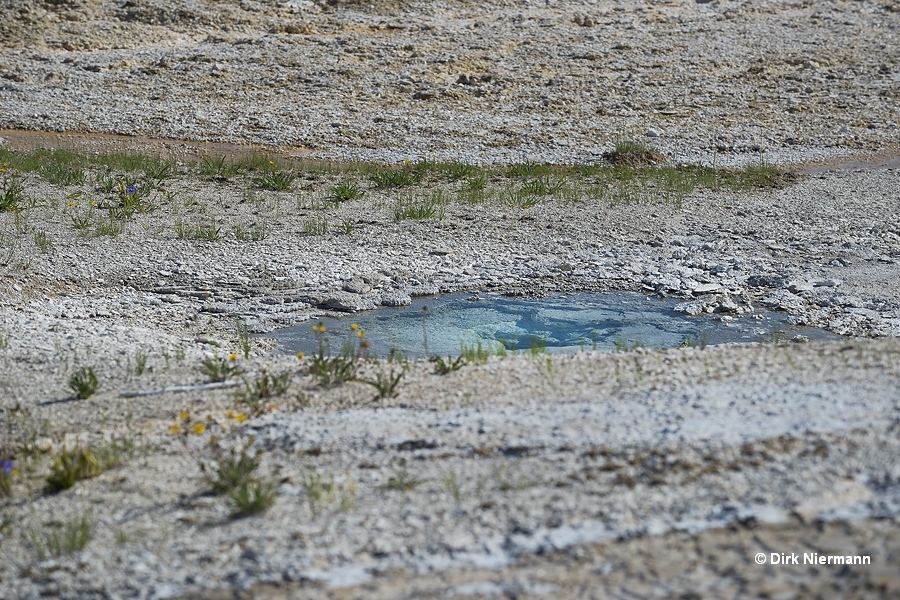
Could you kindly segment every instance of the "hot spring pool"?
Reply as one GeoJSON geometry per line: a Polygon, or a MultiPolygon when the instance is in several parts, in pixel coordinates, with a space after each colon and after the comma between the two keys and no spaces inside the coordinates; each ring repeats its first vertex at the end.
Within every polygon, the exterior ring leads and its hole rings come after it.
{"type": "Polygon", "coordinates": [[[652,299],[636,292],[557,294],[538,299],[509,297],[487,294],[460,294],[414,299],[410,307],[384,308],[339,318],[322,318],[268,334],[277,340],[285,352],[310,354],[319,351],[319,341],[312,327],[324,323],[331,350],[337,352],[349,338],[351,323],[363,330],[370,345],[369,354],[384,357],[393,349],[410,358],[419,358],[427,355],[457,356],[463,346],[490,348],[495,354],[501,344],[507,352],[544,349],[548,352],[570,352],[595,349],[610,350],[625,347],[667,348],[683,345],[746,343],[805,336],[811,339],[832,339],[840,337],[824,330],[788,325],[785,313],[756,311],[763,319],[740,316],[725,324],[714,315],[686,316],[673,310],[679,301],[652,299]]]}

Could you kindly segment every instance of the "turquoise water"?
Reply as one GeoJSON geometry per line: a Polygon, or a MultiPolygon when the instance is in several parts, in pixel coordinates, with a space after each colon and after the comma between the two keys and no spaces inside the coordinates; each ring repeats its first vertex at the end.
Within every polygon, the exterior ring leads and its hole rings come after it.
{"type": "Polygon", "coordinates": [[[269,334],[276,338],[285,352],[318,352],[319,342],[311,327],[317,323],[324,324],[331,349],[337,352],[350,336],[350,325],[355,324],[366,333],[370,354],[384,357],[393,349],[410,358],[423,357],[427,355],[457,356],[462,346],[490,348],[496,352],[502,346],[508,352],[544,349],[548,352],[570,352],[595,349],[609,350],[638,346],[653,348],[675,347],[684,344],[714,344],[759,342],[775,339],[789,339],[798,334],[814,339],[838,337],[819,329],[793,327],[787,324],[785,313],[763,312],[761,321],[743,315],[726,324],[711,315],[688,317],[673,310],[678,301],[653,299],[636,293],[617,292],[601,294],[584,293],[548,296],[540,299],[464,294],[415,299],[410,307],[388,308],[337,318],[323,318],[269,334]]]}

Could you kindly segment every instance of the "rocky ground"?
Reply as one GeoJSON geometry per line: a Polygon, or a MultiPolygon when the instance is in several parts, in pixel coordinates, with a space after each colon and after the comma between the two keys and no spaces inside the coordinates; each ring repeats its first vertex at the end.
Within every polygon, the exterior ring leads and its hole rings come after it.
{"type": "Polygon", "coordinates": [[[4,165],[3,192],[20,182],[19,210],[0,212],[0,460],[13,459],[0,515],[0,596],[5,598],[570,597],[893,597],[900,594],[900,435],[900,266],[900,177],[895,167],[898,14],[889,2],[751,3],[613,3],[303,3],[3,2],[0,26],[2,128],[88,132],[75,134],[2,133],[4,149],[71,146],[93,151],[141,150],[175,160],[163,177],[148,160],[129,170],[80,158],[85,180],[60,181],[55,170],[4,165]],[[240,337],[235,318],[261,334],[331,311],[349,312],[407,303],[412,296],[467,290],[522,294],[576,290],[627,290],[680,299],[685,313],[720,323],[757,317],[760,308],[786,311],[791,321],[844,335],[840,341],[491,358],[440,376],[429,362],[359,361],[357,376],[372,382],[402,375],[393,397],[359,381],[324,386],[309,357],[284,356],[266,339],[240,337]],[[626,135],[651,144],[672,162],[754,165],[763,156],[785,170],[764,185],[730,186],[707,180],[683,189],[642,171],[627,183],[602,171],[454,171],[434,165],[409,187],[378,186],[376,166],[333,161],[355,159],[396,162],[428,158],[490,165],[540,160],[595,165],[626,135]],[[235,516],[238,501],[216,491],[215,462],[243,448],[260,462],[245,490],[269,491],[275,503],[259,515],[235,516]],[[72,448],[88,448],[105,469],[64,491],[49,493],[45,479],[72,448]],[[78,400],[66,384],[82,366],[97,372],[98,391],[78,400]],[[811,555],[869,555],[870,565],[803,565],[811,555]],[[241,173],[214,172],[213,158],[246,159],[270,154],[241,173]],[[288,390],[257,399],[251,387],[268,377],[283,377],[288,390]],[[281,172],[296,175],[283,191],[268,190],[260,178],[281,172]],[[353,182],[363,195],[334,203],[335,187],[353,182]],[[539,180],[561,187],[544,195],[521,191],[539,180]],[[801,565],[772,564],[772,553],[800,556],[801,565]],[[204,360],[228,376],[213,387],[204,360]],[[401,212],[412,206],[435,209],[421,220],[401,212]],[[795,164],[829,158],[819,169],[795,164]]]}
{"type": "Polygon", "coordinates": [[[531,159],[564,162],[596,159],[622,130],[651,135],[672,156],[684,160],[755,160],[762,151],[772,160],[823,157],[828,149],[869,150],[896,139],[900,46],[895,41],[899,18],[892,0],[860,2],[637,2],[535,2],[255,1],[226,4],[196,0],[161,0],[36,2],[4,0],[0,39],[5,122],[8,128],[101,132],[181,139],[263,143],[308,150],[324,156],[390,161],[423,157],[502,163],[531,159]]]}

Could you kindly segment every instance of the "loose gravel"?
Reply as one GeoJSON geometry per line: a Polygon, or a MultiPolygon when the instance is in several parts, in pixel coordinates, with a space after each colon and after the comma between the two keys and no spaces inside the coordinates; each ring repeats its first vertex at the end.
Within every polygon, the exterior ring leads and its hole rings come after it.
{"type": "Polygon", "coordinates": [[[151,188],[149,178],[133,174],[158,209],[127,220],[118,235],[93,234],[109,197],[94,169],[82,185],[52,185],[39,172],[21,174],[24,210],[0,213],[0,459],[15,458],[12,493],[0,507],[0,598],[275,598],[767,596],[893,597],[900,593],[900,435],[900,271],[900,179],[895,165],[898,13],[891,2],[488,3],[312,2],[13,2],[0,5],[0,92],[4,145],[158,152],[179,162],[174,176],[151,188]],[[684,312],[723,320],[753,319],[761,307],[785,311],[792,323],[817,326],[846,337],[838,341],[580,354],[498,357],[439,376],[428,361],[364,363],[357,374],[367,380],[404,373],[394,397],[380,398],[363,382],[323,386],[310,371],[311,359],[282,355],[263,334],[324,314],[403,304],[412,297],[471,290],[540,296],[543,292],[624,290],[680,298],[684,312]],[[379,190],[362,167],[316,161],[456,160],[484,165],[544,161],[595,165],[623,134],[651,144],[674,163],[752,165],[763,159],[796,172],[775,187],[745,191],[697,189],[676,201],[647,188],[629,202],[580,194],[540,197],[533,206],[461,200],[462,182],[434,181],[406,190],[379,190]],[[261,515],[234,518],[232,500],[211,492],[210,467],[221,450],[215,443],[259,453],[258,478],[275,483],[275,505],[261,515]],[[289,191],[262,191],[249,173],[226,180],[197,175],[195,156],[249,156],[262,150],[275,161],[307,160],[289,191]],[[42,489],[54,455],[77,445],[107,450],[122,443],[122,463],[55,495],[42,489]],[[94,536],[83,549],[42,558],[37,541],[86,514],[94,536]],[[869,555],[871,565],[776,565],[770,554],[869,555]],[[441,216],[420,221],[394,218],[406,193],[418,199],[445,193],[441,216]],[[248,406],[237,396],[265,374],[285,374],[288,392],[248,406]],[[99,391],[85,400],[75,399],[66,381],[82,365],[96,369],[99,391]],[[209,388],[201,365],[213,358],[238,367],[244,375],[209,388]],[[349,179],[361,185],[363,197],[339,204],[325,202],[332,187],[349,179]],[[208,242],[178,233],[203,224],[219,229],[222,239],[208,242]],[[235,318],[257,333],[245,357],[235,318]]]}

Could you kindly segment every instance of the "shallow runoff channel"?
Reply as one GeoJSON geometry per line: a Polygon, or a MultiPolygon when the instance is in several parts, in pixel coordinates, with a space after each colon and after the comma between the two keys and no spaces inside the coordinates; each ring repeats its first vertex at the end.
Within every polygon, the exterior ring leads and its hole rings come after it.
{"type": "Polygon", "coordinates": [[[761,311],[748,315],[724,319],[717,315],[686,316],[676,310],[678,300],[661,300],[630,292],[554,294],[537,299],[487,294],[457,294],[415,299],[409,307],[385,308],[350,316],[325,317],[271,333],[285,353],[317,353],[324,342],[331,352],[338,352],[349,340],[356,345],[362,330],[369,345],[368,354],[385,357],[393,350],[410,359],[436,355],[457,356],[466,348],[498,353],[536,350],[558,353],[597,349],[612,350],[638,347],[659,348],[693,345],[763,342],[784,339],[833,339],[839,336],[823,330],[789,325],[785,313],[761,311]],[[316,325],[325,325],[325,334],[314,331],[316,325]]]}

